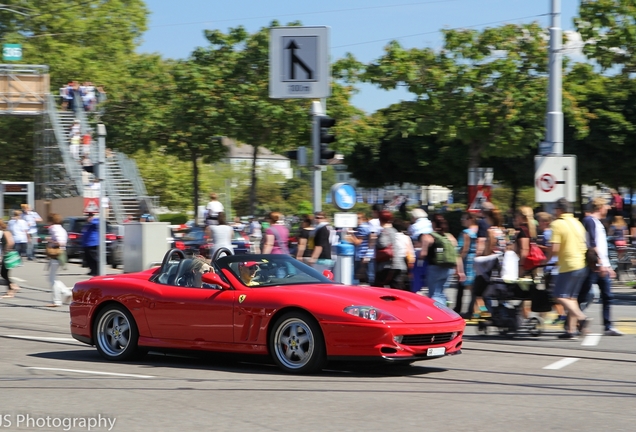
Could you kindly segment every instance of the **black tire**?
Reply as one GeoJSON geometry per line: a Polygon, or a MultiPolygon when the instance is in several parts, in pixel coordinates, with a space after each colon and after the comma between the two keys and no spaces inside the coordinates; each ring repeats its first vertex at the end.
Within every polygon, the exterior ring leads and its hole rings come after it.
{"type": "Polygon", "coordinates": [[[286,313],[278,318],[272,327],[269,340],[269,348],[271,356],[279,368],[288,373],[303,374],[315,372],[322,369],[326,363],[326,352],[323,334],[321,328],[313,317],[307,313],[298,311],[286,313]]]}
{"type": "Polygon", "coordinates": [[[134,319],[128,310],[120,304],[111,304],[103,308],[99,313],[94,325],[94,339],[97,350],[105,359],[112,361],[123,361],[135,358],[139,351],[138,346],[139,333],[134,319]]]}

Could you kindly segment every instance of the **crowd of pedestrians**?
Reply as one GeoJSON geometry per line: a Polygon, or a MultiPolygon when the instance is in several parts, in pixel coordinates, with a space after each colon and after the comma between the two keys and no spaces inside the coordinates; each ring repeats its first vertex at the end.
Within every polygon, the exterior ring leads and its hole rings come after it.
{"type": "Polygon", "coordinates": [[[96,111],[97,107],[103,104],[106,99],[106,93],[103,86],[100,85],[96,86],[91,82],[87,81],[81,84],[77,81],[72,81],[60,89],[60,95],[62,98],[62,108],[72,111],[76,111],[79,107],[78,105],[81,104],[85,111],[90,112],[96,111]]]}
{"type": "MultiPolygon", "coordinates": [[[[573,216],[571,204],[564,199],[556,202],[554,214],[539,212],[535,215],[530,207],[522,206],[513,213],[509,225],[504,224],[502,214],[491,202],[484,202],[478,212],[463,212],[461,219],[462,228],[456,239],[449,231],[449,224],[442,213],[429,216],[423,208],[415,208],[409,211],[409,221],[378,205],[372,205],[369,218],[363,211],[357,214],[358,226],[353,229],[335,230],[324,212],[300,216],[297,232],[291,232],[280,213],[272,212],[262,224],[252,217],[249,224],[239,225],[263,253],[288,253],[320,271],[333,269],[335,262],[334,245],[340,241],[348,242],[355,247],[352,272],[355,284],[419,292],[442,304],[451,306],[466,319],[486,318],[491,314],[493,299],[486,295],[494,273],[501,276],[506,256],[514,266],[514,278],[544,278],[556,317],[553,324],[562,324],[565,330],[560,339],[574,339],[587,331],[591,318],[583,313],[590,302],[590,288],[597,284],[603,306],[603,322],[606,335],[622,335],[613,325],[610,314],[611,296],[611,280],[615,275],[609,261],[608,248],[608,230],[619,243],[628,234],[620,216],[610,223],[607,218],[611,207],[606,199],[597,198],[590,202],[590,211],[581,222],[573,216]],[[452,283],[458,295],[453,299],[446,298],[452,283]],[[290,251],[289,240],[292,236],[298,239],[297,248],[290,251]],[[598,264],[589,265],[591,250],[598,256],[598,264]],[[463,300],[469,293],[470,301],[463,300]]],[[[521,309],[522,318],[529,318],[532,312],[527,300],[521,309]]]]}

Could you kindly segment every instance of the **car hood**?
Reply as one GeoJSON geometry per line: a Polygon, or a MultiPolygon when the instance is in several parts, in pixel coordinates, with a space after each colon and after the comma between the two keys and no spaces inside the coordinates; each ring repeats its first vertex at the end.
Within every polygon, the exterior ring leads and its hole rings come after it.
{"type": "Polygon", "coordinates": [[[427,297],[410,292],[384,288],[322,284],[320,285],[300,285],[281,287],[281,289],[290,290],[289,297],[290,301],[294,296],[310,298],[308,299],[323,304],[327,303],[335,308],[336,316],[342,316],[341,311],[348,306],[371,306],[389,313],[404,322],[411,323],[437,323],[461,320],[460,316],[445,306],[436,306],[434,302],[427,297]]]}

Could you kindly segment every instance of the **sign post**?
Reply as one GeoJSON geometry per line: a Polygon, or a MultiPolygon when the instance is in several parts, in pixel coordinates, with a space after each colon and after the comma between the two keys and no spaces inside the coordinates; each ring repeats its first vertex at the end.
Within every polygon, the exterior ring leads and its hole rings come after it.
{"type": "Polygon", "coordinates": [[[481,204],[486,201],[490,200],[491,191],[494,175],[493,168],[477,167],[479,168],[469,168],[468,177],[468,211],[473,212],[477,212],[481,210],[481,204]]]}
{"type": "Polygon", "coordinates": [[[98,177],[100,186],[99,201],[100,205],[99,206],[99,250],[98,273],[100,276],[105,274],[106,254],[106,246],[105,242],[106,228],[104,200],[106,198],[105,193],[105,188],[103,184],[105,177],[105,145],[106,129],[103,123],[97,124],[98,136],[98,177]]]}
{"type": "Polygon", "coordinates": [[[562,156],[535,156],[535,201],[545,203],[553,203],[561,198],[565,198],[570,202],[576,202],[576,156],[572,155],[564,155],[562,156]]]}
{"type": "Polygon", "coordinates": [[[271,98],[310,98],[314,99],[328,97],[331,93],[331,73],[329,61],[329,27],[323,26],[315,27],[274,27],[270,29],[270,49],[269,53],[270,67],[270,82],[269,89],[271,98]]]}
{"type": "Polygon", "coordinates": [[[3,61],[22,61],[22,48],[20,44],[3,44],[3,61]]]}
{"type": "MultiPolygon", "coordinates": [[[[270,67],[269,86],[269,93],[271,98],[285,99],[290,98],[307,98],[316,99],[329,97],[331,93],[331,72],[329,60],[329,26],[317,26],[315,27],[274,27],[270,29],[269,56],[270,67]]],[[[319,116],[326,115],[326,106],[315,100],[312,104],[312,132],[311,145],[314,150],[320,146],[320,129],[319,116]]],[[[319,165],[314,163],[313,188],[313,211],[322,211],[321,196],[322,169],[319,165]]]]}

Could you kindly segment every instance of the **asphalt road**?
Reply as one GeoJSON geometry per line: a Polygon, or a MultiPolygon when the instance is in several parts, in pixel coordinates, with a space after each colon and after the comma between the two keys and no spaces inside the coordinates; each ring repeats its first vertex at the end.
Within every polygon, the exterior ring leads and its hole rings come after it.
{"type": "MultiPolygon", "coordinates": [[[[14,299],[0,299],[0,386],[3,396],[0,406],[0,430],[65,430],[63,419],[76,419],[75,427],[66,430],[88,430],[88,421],[94,422],[90,430],[141,431],[273,431],[288,430],[321,431],[452,430],[457,431],[634,430],[633,400],[636,395],[636,307],[636,289],[617,288],[619,297],[613,310],[618,327],[628,334],[621,337],[595,336],[575,341],[557,340],[558,328],[547,325],[539,338],[524,334],[510,340],[494,332],[486,336],[477,335],[476,326],[467,326],[463,355],[398,367],[351,364],[333,364],[319,375],[289,376],[262,359],[219,358],[213,355],[195,357],[153,354],[138,362],[114,363],[103,360],[94,349],[71,339],[68,329],[68,307],[50,309],[43,306],[50,302],[44,263],[28,263],[12,272],[23,288],[14,299]]],[[[73,263],[59,278],[68,285],[86,278],[86,270],[73,263]]],[[[596,320],[591,333],[600,334],[600,307],[595,303],[589,312],[596,320]]]]}

